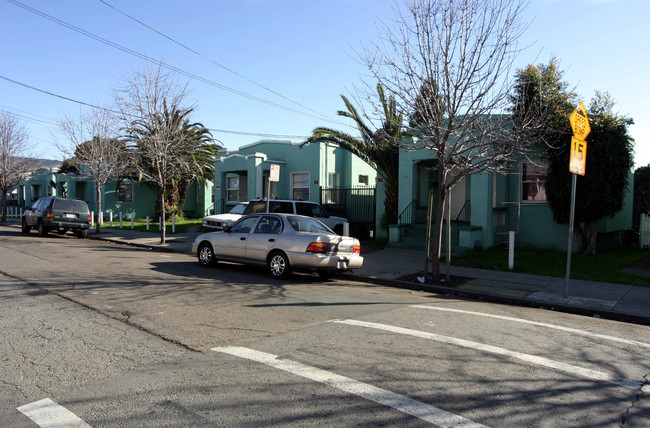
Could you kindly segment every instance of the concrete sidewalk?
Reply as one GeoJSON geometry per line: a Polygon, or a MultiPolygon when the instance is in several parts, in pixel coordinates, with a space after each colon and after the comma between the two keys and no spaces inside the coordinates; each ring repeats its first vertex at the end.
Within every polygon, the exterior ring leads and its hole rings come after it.
{"type": "MultiPolygon", "coordinates": [[[[476,269],[457,266],[451,266],[451,275],[468,278],[467,282],[457,286],[433,286],[400,279],[405,276],[423,272],[424,264],[424,251],[390,248],[364,254],[362,247],[362,254],[365,258],[363,268],[342,275],[347,278],[449,295],[517,305],[545,308],[560,311],[650,325],[650,287],[581,280],[570,280],[566,298],[566,282],[564,278],[548,277],[503,271],[476,269]]],[[[120,229],[103,228],[100,234],[90,231],[87,238],[96,239],[162,251],[190,253],[193,240],[200,233],[198,229],[185,233],[167,235],[166,244],[160,245],[160,234],[134,231],[127,227],[120,229]]],[[[650,264],[642,263],[626,270],[631,273],[650,276],[650,264]]],[[[10,221],[4,224],[19,227],[19,221],[10,221]]]]}

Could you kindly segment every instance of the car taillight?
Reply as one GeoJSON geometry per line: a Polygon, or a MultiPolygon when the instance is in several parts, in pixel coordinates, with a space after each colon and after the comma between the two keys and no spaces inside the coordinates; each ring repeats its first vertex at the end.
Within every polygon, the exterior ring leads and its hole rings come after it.
{"type": "Polygon", "coordinates": [[[353,254],[360,254],[360,245],[354,245],[353,248],[353,254]]]}
{"type": "Polygon", "coordinates": [[[90,223],[91,223],[91,214],[88,214],[87,218],[87,222],[90,223]]]}
{"type": "Polygon", "coordinates": [[[46,217],[49,219],[53,219],[54,216],[53,211],[47,211],[46,213],[46,217]]]}
{"type": "Polygon", "coordinates": [[[306,252],[319,253],[327,253],[328,248],[328,244],[327,243],[317,242],[313,242],[308,245],[306,252]]]}

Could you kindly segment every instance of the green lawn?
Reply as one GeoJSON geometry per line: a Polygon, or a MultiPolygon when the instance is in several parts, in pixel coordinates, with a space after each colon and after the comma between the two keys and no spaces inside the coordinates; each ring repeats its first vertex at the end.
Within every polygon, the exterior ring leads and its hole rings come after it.
{"type": "MultiPolygon", "coordinates": [[[[593,256],[588,256],[572,253],[571,270],[571,278],[638,285],[650,286],[650,277],[646,277],[625,273],[620,270],[646,257],[650,257],[650,251],[637,248],[630,248],[601,252],[593,256]]],[[[560,277],[566,277],[566,268],[567,256],[566,252],[550,250],[518,249],[515,251],[513,271],[517,272],[560,277]]],[[[452,265],[500,270],[508,270],[508,251],[496,248],[486,250],[478,249],[469,251],[461,255],[452,256],[452,265]]]]}
{"type": "MultiPolygon", "coordinates": [[[[182,233],[186,232],[193,227],[198,227],[197,231],[200,230],[202,223],[202,219],[193,219],[176,217],[175,228],[176,233],[182,233]]],[[[148,230],[145,218],[135,218],[133,226],[134,230],[159,234],[160,230],[157,221],[150,220],[148,230]]],[[[114,229],[119,229],[120,227],[119,221],[114,219],[112,228],[107,220],[101,228],[114,229]]],[[[172,225],[171,218],[166,218],[166,233],[171,235],[172,229],[172,225]]],[[[123,229],[131,229],[131,219],[123,219],[123,229]]]]}

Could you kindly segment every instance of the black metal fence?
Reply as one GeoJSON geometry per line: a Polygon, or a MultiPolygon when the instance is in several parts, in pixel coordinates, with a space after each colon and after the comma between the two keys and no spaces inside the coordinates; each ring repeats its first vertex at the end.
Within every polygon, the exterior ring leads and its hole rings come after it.
{"type": "Polygon", "coordinates": [[[375,229],[376,207],[376,188],[372,187],[328,188],[320,187],[320,197],[321,205],[332,215],[343,217],[347,218],[350,223],[350,234],[360,239],[366,239],[376,236],[375,229]]]}

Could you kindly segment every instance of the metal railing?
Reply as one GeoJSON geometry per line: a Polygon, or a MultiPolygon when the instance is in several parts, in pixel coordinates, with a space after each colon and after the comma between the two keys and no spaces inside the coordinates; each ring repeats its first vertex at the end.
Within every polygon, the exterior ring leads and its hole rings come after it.
{"type": "Polygon", "coordinates": [[[455,220],[457,221],[470,222],[471,220],[471,200],[467,199],[469,200],[466,200],[462,208],[457,216],[455,220]]]}
{"type": "Polygon", "coordinates": [[[416,206],[417,202],[415,199],[398,215],[398,224],[400,239],[403,237],[406,232],[411,226],[415,222],[416,210],[416,206]]]}

